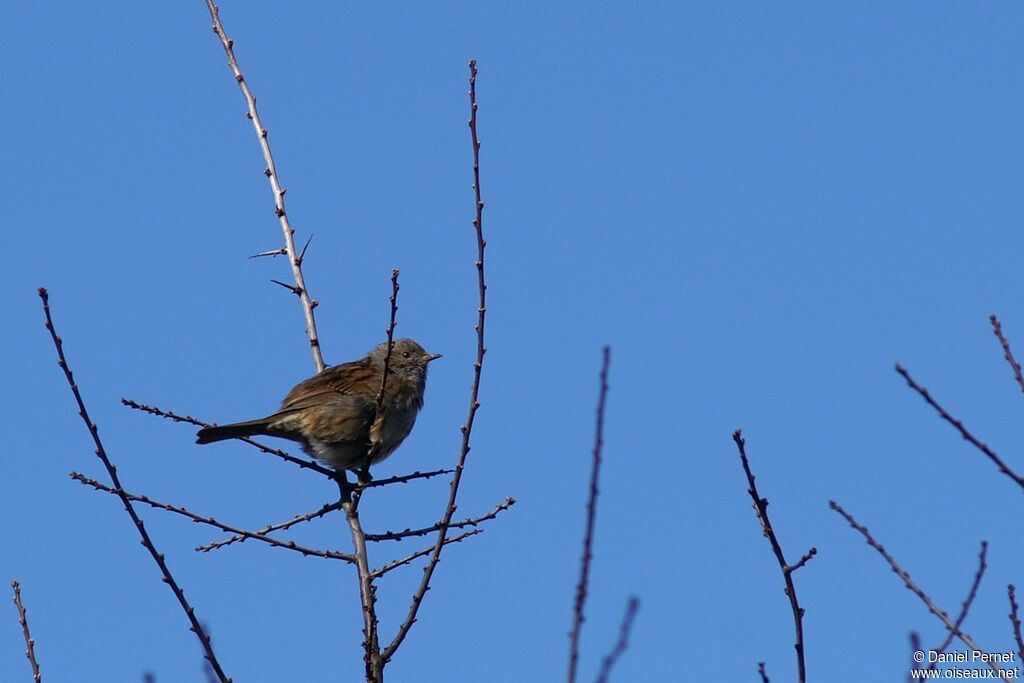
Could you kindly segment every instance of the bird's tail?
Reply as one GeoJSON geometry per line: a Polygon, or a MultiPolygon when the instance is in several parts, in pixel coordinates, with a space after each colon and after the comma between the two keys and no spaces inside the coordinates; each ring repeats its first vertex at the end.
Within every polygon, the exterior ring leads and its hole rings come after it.
{"type": "Polygon", "coordinates": [[[196,444],[205,444],[233,438],[239,438],[268,433],[269,421],[267,417],[262,419],[216,426],[205,427],[198,431],[196,444]]]}

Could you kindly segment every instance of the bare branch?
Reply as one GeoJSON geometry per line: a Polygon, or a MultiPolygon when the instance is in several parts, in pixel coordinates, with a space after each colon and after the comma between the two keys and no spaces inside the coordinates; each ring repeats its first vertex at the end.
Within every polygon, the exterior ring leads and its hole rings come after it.
{"type": "MultiPolygon", "coordinates": [[[[986,559],[988,543],[982,540],[979,555],[979,565],[974,577],[970,590],[962,605],[962,609],[954,623],[958,631],[961,628],[969,612],[971,606],[975,598],[983,576],[987,568],[986,559]]],[[[950,630],[942,643],[932,651],[939,653],[943,653],[949,647],[955,635],[950,630]]],[[[931,670],[937,669],[937,661],[931,664],[928,668],[931,670]]]]}
{"type": "Polygon", "coordinates": [[[440,469],[432,471],[422,472],[417,471],[411,474],[407,475],[394,476],[389,478],[364,482],[359,482],[352,487],[356,490],[362,490],[384,486],[399,483],[406,483],[413,480],[430,478],[441,475],[453,473],[455,470],[447,469],[440,469]]]}
{"type": "MultiPolygon", "coordinates": [[[[297,465],[301,468],[315,471],[333,480],[337,479],[337,473],[312,461],[294,456],[280,449],[269,447],[249,437],[241,437],[236,439],[255,447],[264,453],[272,455],[297,465]]],[[[187,415],[184,416],[126,398],[121,398],[122,404],[130,408],[178,422],[203,427],[213,426],[213,423],[209,423],[187,415]]]]}
{"type": "Polygon", "coordinates": [[[397,268],[392,270],[391,280],[392,286],[392,293],[389,298],[390,306],[390,319],[388,327],[386,328],[387,342],[387,350],[384,361],[384,368],[381,380],[381,385],[376,399],[378,415],[383,409],[383,403],[386,385],[389,373],[391,357],[394,345],[393,336],[396,325],[397,303],[397,297],[400,287],[398,281],[400,271],[397,268]]]}
{"type": "MultiPolygon", "coordinates": [[[[850,526],[861,534],[870,546],[878,552],[889,565],[893,572],[899,576],[906,586],[910,590],[922,600],[930,612],[940,619],[951,632],[970,648],[980,651],[987,651],[977,645],[972,639],[950,620],[946,612],[942,611],[926,593],[912,580],[910,576],[872,535],[866,527],[860,524],[835,501],[830,501],[830,507],[844,518],[850,526]]],[[[996,662],[988,661],[989,666],[996,670],[1001,669],[996,662]]]]}
{"type": "Polygon", "coordinates": [[[340,484],[343,506],[350,529],[355,553],[361,607],[364,623],[364,638],[363,643],[366,678],[369,683],[381,683],[383,679],[383,671],[386,661],[380,654],[378,622],[375,611],[376,597],[376,589],[373,585],[374,575],[369,568],[365,536],[358,514],[358,498],[346,495],[346,487],[340,484]]]}
{"type": "Polygon", "coordinates": [[[631,596],[628,601],[625,613],[620,624],[619,637],[614,647],[603,660],[599,675],[596,683],[608,683],[611,671],[615,664],[628,647],[630,633],[640,603],[636,596],[631,596]]]}
{"type": "Polygon", "coordinates": [[[1008,584],[1008,594],[1011,610],[1009,616],[1012,626],[1013,633],[1017,647],[1020,661],[1024,661],[1024,640],[1022,640],[1021,623],[1021,619],[1019,615],[1019,607],[1016,601],[1015,590],[1014,584],[1008,584]]]}
{"type": "Polygon", "coordinates": [[[987,456],[999,469],[1003,473],[1024,489],[1024,478],[1016,473],[1007,466],[1001,458],[984,443],[980,441],[966,429],[961,421],[954,418],[940,405],[934,400],[926,389],[915,382],[907,370],[897,363],[895,369],[906,381],[908,385],[920,395],[931,406],[937,411],[940,417],[958,430],[962,437],[987,456]]]}
{"type": "Polygon", "coordinates": [[[1004,356],[1011,367],[1016,381],[1024,392],[1024,377],[1021,366],[1016,360],[1012,352],[1008,341],[1002,331],[1001,325],[996,315],[992,314],[990,320],[994,333],[998,340],[1004,352],[1004,356]]]}
{"type": "Polygon", "coordinates": [[[13,580],[11,585],[13,590],[13,601],[18,611],[19,617],[19,622],[26,645],[26,656],[31,666],[35,683],[40,683],[41,679],[40,669],[34,651],[34,640],[31,635],[27,621],[27,614],[21,598],[21,588],[20,584],[17,580],[13,580]]]}
{"type": "Polygon", "coordinates": [[[212,517],[205,517],[192,512],[183,507],[157,501],[143,495],[134,494],[123,490],[119,487],[109,487],[95,480],[76,472],[71,472],[71,478],[95,489],[166,511],[188,518],[197,523],[208,525],[230,533],[235,534],[263,542],[272,546],[295,551],[307,556],[312,556],[340,560],[351,563],[355,562],[354,556],[338,551],[329,551],[312,549],[297,545],[292,541],[282,541],[260,533],[248,531],[222,522],[212,517]]]}
{"type": "Polygon", "coordinates": [[[788,570],[790,573],[806,565],[809,560],[816,556],[817,552],[816,548],[812,547],[807,553],[805,553],[797,563],[788,568],[788,570]]]}
{"type": "MultiPolygon", "coordinates": [[[[400,532],[387,531],[381,534],[365,534],[366,542],[376,542],[392,540],[397,541],[407,538],[423,536],[440,530],[441,522],[429,527],[413,530],[408,528],[400,532]]],[[[484,522],[496,518],[499,513],[509,508],[517,502],[514,498],[508,497],[496,506],[491,512],[474,518],[470,518],[457,522],[453,522],[448,525],[448,529],[474,527],[484,522]]]]}
{"type": "Polygon", "coordinates": [[[795,630],[795,647],[798,669],[798,682],[804,683],[806,679],[804,644],[802,620],[805,611],[799,605],[792,577],[793,572],[806,564],[817,552],[816,548],[812,548],[794,565],[788,565],[767,513],[768,500],[761,497],[757,490],[754,477],[745,451],[745,441],[742,436],[741,430],[737,429],[733,434],[733,439],[738,448],[741,461],[748,483],[748,492],[753,500],[753,505],[764,535],[768,540],[782,572],[785,584],[785,592],[791,605],[795,630]]]}
{"type": "Polygon", "coordinates": [[[915,673],[920,670],[920,663],[918,663],[916,658],[918,653],[922,651],[922,645],[920,637],[917,632],[913,631],[909,634],[911,649],[911,663],[908,672],[907,683],[912,683],[917,680],[920,674],[915,673]]]}
{"type": "MultiPolygon", "coordinates": [[[[400,559],[388,563],[377,569],[370,572],[371,579],[375,579],[401,566],[407,565],[416,559],[431,554],[434,550],[435,546],[432,545],[410,554],[400,559]]],[[[445,545],[458,543],[472,536],[483,533],[483,529],[476,529],[451,537],[445,538],[445,545]]]]}
{"type": "MultiPolygon", "coordinates": [[[[253,533],[260,535],[265,535],[276,531],[285,530],[298,524],[322,517],[331,512],[342,508],[342,502],[336,502],[323,505],[320,509],[293,517],[285,522],[267,525],[253,533]]],[[[237,534],[227,539],[213,542],[197,547],[196,551],[207,552],[238,542],[244,542],[250,536],[237,534]]]]}
{"type": "Polygon", "coordinates": [[[314,314],[315,302],[310,298],[301,267],[301,257],[297,254],[294,241],[294,230],[291,226],[286,213],[284,198],[286,191],[281,185],[269,144],[266,130],[260,118],[256,105],[256,99],[240,69],[233,50],[233,40],[228,37],[219,18],[218,7],[210,0],[206,0],[207,7],[213,22],[213,30],[219,39],[227,57],[228,64],[239,86],[247,104],[247,116],[252,122],[266,166],[264,173],[268,178],[274,197],[275,205],[275,213],[280,223],[295,282],[294,288],[289,287],[300,297],[306,321],[307,333],[316,370],[320,373],[325,367],[321,352],[314,314]]]}
{"type": "Polygon", "coordinates": [[[190,629],[199,639],[207,660],[213,668],[222,683],[229,683],[231,679],[227,677],[220,665],[213,650],[211,641],[195,615],[194,610],[187,600],[182,590],[171,573],[163,555],[158,551],[129,499],[122,489],[116,468],[108,457],[99,435],[97,426],[92,422],[72,373],[67,363],[63,349],[62,341],[55,331],[50,312],[48,294],[45,288],[37,290],[42,302],[46,323],[46,327],[50,334],[58,356],[58,365],[62,369],[79,409],[79,414],[91,435],[95,448],[95,452],[105,467],[122,503],[138,532],[142,543],[156,563],[163,577],[163,581],[168,585],[184,612],[190,624],[190,629]]]}
{"type": "Polygon", "coordinates": [[[476,214],[473,223],[476,232],[478,289],[477,351],[467,419],[462,428],[462,444],[454,475],[451,481],[448,501],[436,542],[418,587],[412,598],[408,613],[391,642],[383,652],[382,658],[385,663],[391,659],[415,622],[418,611],[428,589],[433,573],[436,568],[447,539],[447,531],[455,512],[458,492],[465,464],[470,448],[470,438],[477,411],[480,407],[479,392],[485,350],[486,288],[484,262],[485,241],[483,231],[483,213],[484,203],[481,197],[479,165],[480,142],[477,133],[477,113],[476,90],[477,60],[470,60],[469,96],[471,114],[468,122],[471,134],[473,153],[473,171],[476,214]]]}
{"type": "Polygon", "coordinates": [[[762,683],[770,683],[770,680],[766,673],[765,662],[758,662],[758,672],[760,676],[762,683]]]}
{"type": "Polygon", "coordinates": [[[599,393],[596,414],[596,424],[588,498],[586,508],[586,520],[581,561],[580,573],[577,585],[573,613],[573,622],[570,634],[570,644],[567,677],[568,683],[574,683],[577,676],[580,634],[584,617],[584,608],[588,590],[593,538],[595,526],[596,508],[603,442],[604,415],[608,388],[608,375],[610,360],[610,347],[605,346],[603,350],[602,365],[599,377],[599,393]]]}

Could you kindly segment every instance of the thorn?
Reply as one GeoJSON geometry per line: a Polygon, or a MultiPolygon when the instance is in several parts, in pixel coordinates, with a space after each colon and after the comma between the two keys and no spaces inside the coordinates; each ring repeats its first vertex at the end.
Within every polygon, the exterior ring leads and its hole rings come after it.
{"type": "Polygon", "coordinates": [[[310,235],[302,249],[302,250],[297,260],[300,265],[304,258],[307,249],[313,238],[313,234],[310,235]]]}
{"type": "Polygon", "coordinates": [[[255,254],[248,257],[250,259],[269,256],[271,257],[275,257],[279,255],[283,255],[287,253],[286,248],[278,248],[280,249],[271,250],[255,254]]]}
{"type": "Polygon", "coordinates": [[[296,286],[292,285],[273,279],[271,281],[289,290],[294,294],[299,295],[301,294],[301,290],[296,286]]]}

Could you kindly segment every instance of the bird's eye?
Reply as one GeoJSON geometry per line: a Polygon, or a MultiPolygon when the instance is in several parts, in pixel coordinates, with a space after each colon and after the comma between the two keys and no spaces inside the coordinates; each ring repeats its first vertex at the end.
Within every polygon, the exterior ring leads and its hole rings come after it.
{"type": "Polygon", "coordinates": [[[403,353],[403,357],[408,359],[409,358],[411,357],[411,353],[407,351],[403,353]]]}

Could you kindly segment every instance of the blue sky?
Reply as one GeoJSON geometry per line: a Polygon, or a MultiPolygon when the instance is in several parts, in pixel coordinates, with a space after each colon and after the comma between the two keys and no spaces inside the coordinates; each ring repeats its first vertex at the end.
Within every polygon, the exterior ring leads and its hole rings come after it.
{"type": "MultiPolygon", "coordinates": [[[[640,8],[608,3],[298,4],[224,1],[220,11],[268,128],[299,243],[314,235],[305,267],[329,364],[357,358],[384,338],[391,268],[402,269],[398,333],[446,356],[432,367],[425,408],[411,438],[376,473],[383,476],[454,464],[471,381],[476,297],[466,61],[478,58],[482,179],[488,244],[489,350],[460,514],[484,513],[508,495],[520,501],[478,537],[448,550],[412,634],[387,671],[393,680],[538,681],[563,677],[581,541],[601,346],[612,345],[612,363],[593,580],[581,651],[583,680],[593,679],[630,594],[642,604],[617,681],[753,680],[762,659],[773,681],[793,680],[792,626],[781,578],[754,516],[730,432],[740,426],[783,547],[794,560],[813,544],[820,554],[795,576],[805,618],[809,678],[854,681],[903,679],[912,629],[933,647],[943,628],[826,503],[835,498],[869,527],[941,606],[955,613],[971,582],[981,539],[990,541],[989,569],[965,629],[990,652],[1011,649],[1006,584],[1023,582],[1021,492],[905,387],[892,368],[897,360],[1019,471],[1022,397],[987,323],[995,312],[1024,357],[1020,280],[1024,8],[1012,3],[649,3],[640,8]]],[[[246,259],[281,242],[256,142],[202,2],[186,3],[22,3],[4,10],[0,33],[7,56],[0,77],[7,262],[2,274],[6,457],[0,512],[6,521],[0,578],[21,580],[44,675],[58,681],[201,680],[201,651],[116,500],[70,481],[70,470],[102,474],[45,334],[35,289],[46,285],[73,369],[126,487],[252,528],[316,508],[334,494],[327,483],[235,443],[196,448],[193,430],[123,409],[122,395],[220,423],[266,414],[312,368],[298,303],[269,279],[288,279],[284,261],[246,259]]],[[[222,663],[236,681],[353,680],[361,673],[358,594],[350,569],[249,543],[208,555],[191,551],[217,535],[169,515],[144,511],[147,525],[213,636],[222,663]]],[[[443,511],[448,482],[436,479],[366,496],[363,524],[378,531],[433,523],[443,511]]],[[[420,575],[410,567],[388,576],[379,587],[383,634],[392,634],[420,575]]],[[[0,630],[0,671],[28,675],[13,605],[0,630]]],[[[338,517],[295,534],[320,547],[345,547],[347,533],[338,517]]],[[[419,545],[373,548],[381,561],[419,545]]]]}

